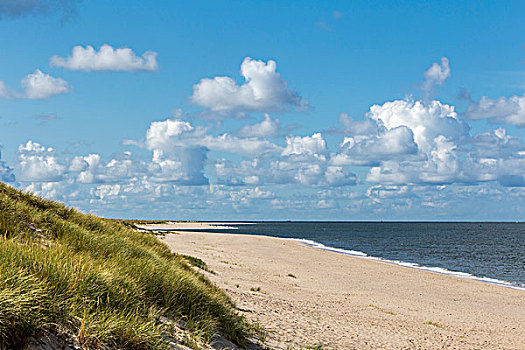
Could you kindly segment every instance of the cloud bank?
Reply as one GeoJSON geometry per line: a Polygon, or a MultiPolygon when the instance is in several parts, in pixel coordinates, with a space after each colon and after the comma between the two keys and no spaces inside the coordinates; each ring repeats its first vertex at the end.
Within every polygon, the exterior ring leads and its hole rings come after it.
{"type": "MultiPolygon", "coordinates": [[[[126,151],[106,157],[100,154],[61,155],[52,148],[30,140],[18,147],[18,163],[10,167],[0,160],[0,176],[3,181],[19,180],[27,190],[87,207],[108,206],[117,210],[151,210],[151,201],[161,205],[156,214],[191,213],[204,209],[208,214],[230,212],[255,215],[255,209],[281,215],[319,211],[341,215],[372,213],[375,219],[387,211],[407,220],[407,213],[463,211],[462,206],[474,198],[493,201],[511,198],[517,203],[525,203],[525,143],[503,127],[473,133],[465,118],[522,126],[523,96],[494,99],[484,97],[470,105],[465,113],[458,113],[454,105],[437,100],[408,98],[393,100],[371,106],[364,116],[356,119],[345,113],[339,113],[338,125],[321,132],[291,133],[284,117],[275,118],[266,112],[300,109],[306,100],[290,90],[277,72],[275,63],[246,59],[242,68],[246,83],[239,85],[227,76],[201,80],[194,88],[193,100],[208,111],[219,113],[260,112],[258,122],[238,122],[236,127],[224,130],[224,124],[191,119],[181,111],[166,120],[152,121],[140,140],[123,140],[126,151]]],[[[38,70],[23,86],[25,97],[40,98],[61,92],[59,83],[38,70]]],[[[424,73],[429,91],[442,84],[450,75],[449,61],[444,58],[424,73]]],[[[0,95],[7,96],[14,94],[5,84],[0,86],[0,95]]]]}

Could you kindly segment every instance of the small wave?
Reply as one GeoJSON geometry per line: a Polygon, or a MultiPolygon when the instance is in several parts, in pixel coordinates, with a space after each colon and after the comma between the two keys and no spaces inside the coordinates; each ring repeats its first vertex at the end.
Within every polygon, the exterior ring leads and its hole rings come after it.
{"type": "Polygon", "coordinates": [[[369,259],[370,260],[375,260],[410,268],[449,275],[458,277],[471,279],[499,286],[525,291],[525,285],[518,285],[507,281],[486,277],[477,276],[469,273],[450,270],[444,268],[420,265],[416,263],[407,262],[382,258],[378,257],[370,256],[364,252],[344,249],[327,246],[321,243],[312,240],[306,239],[288,238],[291,240],[298,241],[308,246],[328,251],[330,251],[346,255],[369,259]]]}
{"type": "Polygon", "coordinates": [[[325,245],[321,243],[311,240],[306,239],[302,239],[290,238],[290,240],[294,240],[299,241],[307,245],[312,247],[335,252],[347,255],[358,256],[363,257],[367,257],[369,256],[365,253],[360,251],[349,250],[331,247],[325,245]]]}

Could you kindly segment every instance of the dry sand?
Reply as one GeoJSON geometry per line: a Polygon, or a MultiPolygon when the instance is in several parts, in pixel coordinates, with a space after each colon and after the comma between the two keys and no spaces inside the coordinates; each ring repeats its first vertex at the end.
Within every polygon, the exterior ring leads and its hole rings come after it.
{"type": "Polygon", "coordinates": [[[164,240],[173,251],[198,257],[205,261],[216,274],[207,274],[210,279],[226,290],[247,318],[257,321],[269,331],[269,343],[273,348],[284,349],[291,345],[297,349],[321,343],[328,349],[525,349],[525,292],[462,278],[408,268],[386,263],[316,249],[295,241],[263,236],[210,233],[184,233],[167,235],[164,240]]]}

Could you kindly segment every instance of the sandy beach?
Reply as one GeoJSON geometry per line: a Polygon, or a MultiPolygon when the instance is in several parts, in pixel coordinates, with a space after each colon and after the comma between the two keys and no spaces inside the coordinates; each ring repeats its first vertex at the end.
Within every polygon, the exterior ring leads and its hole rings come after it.
{"type": "Polygon", "coordinates": [[[173,251],[198,257],[205,261],[215,274],[205,273],[213,282],[226,290],[246,317],[259,323],[269,331],[268,344],[277,349],[297,348],[322,344],[324,349],[525,349],[525,292],[462,278],[408,268],[382,262],[344,255],[313,248],[296,241],[263,236],[210,233],[182,232],[178,234],[167,234],[163,240],[173,251]]]}
{"type": "MultiPolygon", "coordinates": [[[[218,229],[226,227],[223,223],[215,222],[165,222],[167,223],[151,224],[135,224],[136,227],[140,229],[151,230],[195,230],[218,229]]],[[[229,224],[235,224],[234,222],[229,224]]]]}

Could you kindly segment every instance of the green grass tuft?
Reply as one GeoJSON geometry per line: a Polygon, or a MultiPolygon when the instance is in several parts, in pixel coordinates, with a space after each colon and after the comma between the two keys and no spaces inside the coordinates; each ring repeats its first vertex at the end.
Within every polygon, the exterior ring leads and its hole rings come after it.
{"type": "Polygon", "coordinates": [[[208,272],[212,273],[214,272],[210,270],[205,262],[199,258],[181,254],[180,256],[184,258],[189,264],[196,267],[208,272]]]}
{"type": "Polygon", "coordinates": [[[306,349],[313,350],[323,350],[324,347],[323,344],[318,344],[311,346],[307,346],[306,349]]]}

